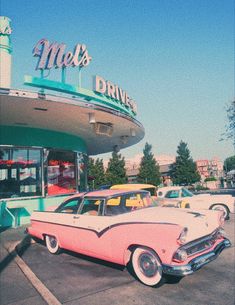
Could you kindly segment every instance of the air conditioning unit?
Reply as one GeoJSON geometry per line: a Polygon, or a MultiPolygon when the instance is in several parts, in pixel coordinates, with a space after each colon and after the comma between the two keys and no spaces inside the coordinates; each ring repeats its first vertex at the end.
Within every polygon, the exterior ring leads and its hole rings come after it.
{"type": "Polygon", "coordinates": [[[96,122],[94,125],[94,132],[98,135],[103,135],[111,137],[110,136],[112,135],[113,131],[113,125],[110,123],[106,123],[96,122]]]}

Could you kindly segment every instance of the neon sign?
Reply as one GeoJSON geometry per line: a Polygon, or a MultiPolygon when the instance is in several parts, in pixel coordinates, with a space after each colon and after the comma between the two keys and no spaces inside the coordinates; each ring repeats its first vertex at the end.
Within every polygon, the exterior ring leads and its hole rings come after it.
{"type": "Polygon", "coordinates": [[[135,101],[129,97],[129,96],[126,92],[116,85],[109,81],[104,80],[103,78],[99,76],[95,76],[93,82],[94,87],[94,91],[99,93],[104,94],[104,95],[119,101],[125,105],[131,108],[135,114],[137,111],[137,107],[135,101]]]}
{"type": "Polygon", "coordinates": [[[6,35],[10,35],[12,32],[12,27],[11,29],[10,25],[1,25],[0,30],[0,34],[6,35]]]}
{"type": "Polygon", "coordinates": [[[124,113],[132,117],[136,115],[137,111],[137,107],[135,102],[123,89],[111,82],[106,80],[99,76],[95,76],[94,81],[94,86],[93,90],[83,88],[81,84],[81,68],[87,66],[92,59],[89,55],[86,46],[83,44],[77,44],[75,47],[73,52],[65,51],[67,45],[63,43],[60,44],[56,42],[51,43],[46,39],[40,39],[33,48],[33,56],[38,57],[38,62],[35,70],[40,70],[41,74],[40,77],[34,77],[27,75],[25,77],[25,84],[30,86],[42,88],[40,89],[44,94],[44,89],[52,90],[68,94],[82,98],[87,102],[99,105],[102,104],[109,108],[111,108],[124,113]],[[66,67],[78,67],[78,85],[73,85],[66,83],[66,67]],[[61,81],[56,81],[48,79],[44,74],[44,70],[49,70],[53,68],[61,68],[61,81]]]}
{"type": "Polygon", "coordinates": [[[77,67],[84,67],[88,65],[92,59],[89,55],[85,44],[77,44],[74,49],[74,52],[65,52],[66,44],[62,43],[60,44],[56,42],[51,43],[46,39],[42,39],[38,41],[33,50],[33,56],[39,57],[38,63],[35,70],[41,69],[42,70],[46,69],[50,69],[54,67],[56,68],[77,67]]]}

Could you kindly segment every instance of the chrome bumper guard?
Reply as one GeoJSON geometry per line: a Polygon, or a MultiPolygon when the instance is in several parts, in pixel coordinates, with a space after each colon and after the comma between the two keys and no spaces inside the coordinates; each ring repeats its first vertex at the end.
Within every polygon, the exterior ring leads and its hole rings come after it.
{"type": "Polygon", "coordinates": [[[191,274],[198,270],[205,265],[217,258],[220,254],[225,248],[229,248],[231,245],[230,241],[227,238],[220,243],[211,251],[205,254],[199,256],[190,261],[187,265],[176,266],[174,265],[164,265],[162,266],[163,270],[163,273],[166,274],[176,276],[183,276],[191,274]]]}

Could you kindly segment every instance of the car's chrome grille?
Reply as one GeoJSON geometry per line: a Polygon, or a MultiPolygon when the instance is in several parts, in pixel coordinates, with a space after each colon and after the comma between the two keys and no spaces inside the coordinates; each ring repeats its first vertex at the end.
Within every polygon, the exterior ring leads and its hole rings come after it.
{"type": "Polygon", "coordinates": [[[183,247],[187,252],[188,256],[191,256],[204,251],[211,248],[215,243],[220,236],[218,230],[217,230],[210,235],[198,240],[188,244],[183,247]]]}

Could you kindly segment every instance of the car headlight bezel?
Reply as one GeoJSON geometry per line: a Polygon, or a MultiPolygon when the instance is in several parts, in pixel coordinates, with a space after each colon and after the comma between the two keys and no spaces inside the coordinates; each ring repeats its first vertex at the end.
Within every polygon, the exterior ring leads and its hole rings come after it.
{"type": "Polygon", "coordinates": [[[186,249],[182,248],[180,248],[174,253],[173,258],[173,260],[177,262],[183,262],[187,260],[188,259],[188,255],[186,249]]]}
{"type": "Polygon", "coordinates": [[[186,243],[187,238],[188,228],[186,227],[184,227],[179,236],[177,240],[177,242],[181,245],[186,243]]]}

